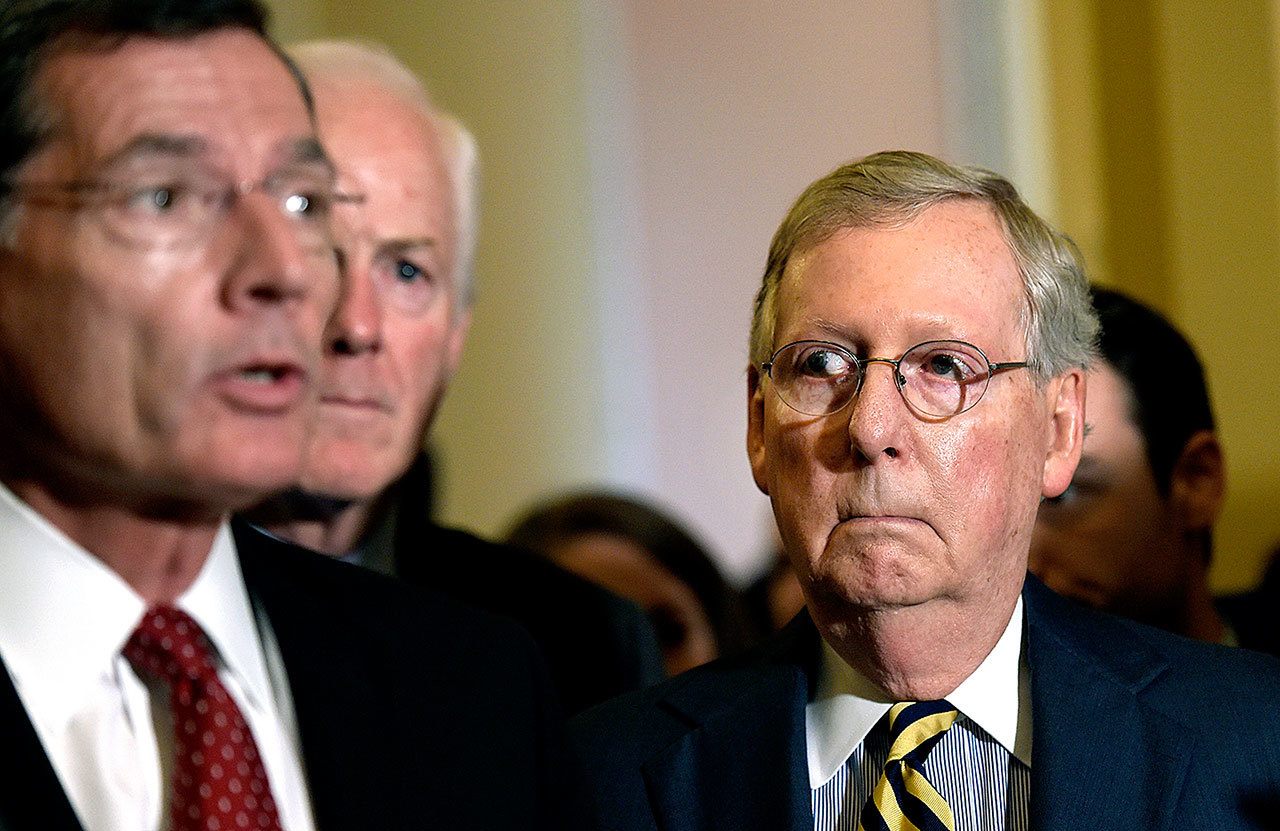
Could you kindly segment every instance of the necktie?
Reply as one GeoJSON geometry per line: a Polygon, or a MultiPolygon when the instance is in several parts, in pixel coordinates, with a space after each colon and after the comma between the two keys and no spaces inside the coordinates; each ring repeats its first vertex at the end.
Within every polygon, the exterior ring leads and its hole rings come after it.
{"type": "Polygon", "coordinates": [[[198,624],[186,613],[171,607],[156,607],[147,611],[122,652],[138,673],[168,684],[176,739],[170,810],[172,831],[280,831],[281,825],[258,748],[241,712],[218,678],[210,644],[198,624]]]}
{"type": "Polygon", "coordinates": [[[925,756],[957,718],[958,712],[945,701],[900,702],[891,708],[888,714],[891,744],[888,761],[860,817],[858,831],[955,831],[955,821],[950,807],[924,776],[922,769],[925,756]]]}

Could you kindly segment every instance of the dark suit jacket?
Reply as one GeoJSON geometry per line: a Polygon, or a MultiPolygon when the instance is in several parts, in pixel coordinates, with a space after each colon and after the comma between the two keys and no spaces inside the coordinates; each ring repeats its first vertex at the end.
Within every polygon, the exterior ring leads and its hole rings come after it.
{"type": "Polygon", "coordinates": [[[393,555],[395,575],[411,583],[437,591],[474,607],[515,620],[528,630],[543,653],[565,713],[573,714],[614,697],[665,679],[661,655],[650,623],[638,607],[532,553],[434,524],[428,519],[429,489],[424,462],[419,461],[396,485],[392,498],[399,504],[393,555]]]}
{"type": "MultiPolygon", "coordinates": [[[[1033,712],[1031,828],[1055,831],[1095,829],[1280,829],[1280,662],[1259,654],[1198,643],[1089,611],[1058,597],[1030,577],[1024,592],[1033,712]]],[[[676,831],[811,831],[813,823],[805,755],[804,712],[817,663],[817,632],[804,613],[777,638],[752,657],[708,665],[651,690],[593,709],[571,725],[592,782],[598,828],[676,831]]]]}
{"type": "MultiPolygon", "coordinates": [[[[383,576],[281,543],[237,523],[234,530],[246,584],[256,606],[266,615],[277,640],[289,680],[315,820],[319,831],[445,828],[557,831],[569,823],[562,815],[566,785],[555,713],[541,661],[527,635],[514,625],[418,591],[383,576]]],[[[0,746],[8,773],[0,790],[0,829],[7,831],[80,831],[80,826],[7,674],[0,673],[0,746]]]]}

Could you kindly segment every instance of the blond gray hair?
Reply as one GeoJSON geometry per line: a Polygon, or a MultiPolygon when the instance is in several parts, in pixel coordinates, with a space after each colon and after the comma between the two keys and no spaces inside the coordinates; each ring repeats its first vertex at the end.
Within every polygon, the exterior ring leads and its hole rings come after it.
{"type": "MultiPolygon", "coordinates": [[[[385,47],[372,41],[356,40],[318,40],[295,45],[286,50],[312,85],[330,80],[346,83],[368,83],[384,89],[418,112],[430,123],[437,133],[448,174],[457,239],[453,276],[458,296],[465,306],[471,302],[474,292],[473,268],[478,232],[479,156],[475,137],[455,116],[437,109],[421,80],[385,47]]],[[[341,168],[341,159],[334,160],[341,168]]]]}
{"type": "Polygon", "coordinates": [[[949,200],[970,199],[988,205],[996,215],[1022,278],[1025,298],[1021,323],[1026,337],[1027,360],[1039,378],[1048,378],[1074,367],[1086,368],[1095,352],[1099,326],[1089,298],[1087,281],[1075,243],[1034,214],[1008,180],[982,168],[953,166],[923,153],[887,150],[847,164],[811,184],[794,203],[772,239],[761,287],[755,299],[750,342],[750,359],[756,366],[769,359],[774,347],[778,290],[790,258],[827,240],[840,231],[852,228],[893,227],[909,223],[930,207],[949,200]]]}

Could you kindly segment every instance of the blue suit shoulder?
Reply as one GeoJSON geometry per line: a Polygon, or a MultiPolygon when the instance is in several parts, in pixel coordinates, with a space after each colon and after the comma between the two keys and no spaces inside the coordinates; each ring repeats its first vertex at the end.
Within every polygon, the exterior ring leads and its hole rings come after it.
{"type": "Polygon", "coordinates": [[[1111,815],[1121,811],[1139,812],[1130,819],[1147,824],[1170,819],[1191,827],[1280,828],[1280,665],[1280,661],[1258,652],[1198,642],[1088,609],[1057,596],[1031,578],[1025,591],[1034,724],[1033,807],[1044,821],[1059,824],[1081,813],[1081,798],[1105,803],[1111,815]],[[1122,786],[1112,779],[1123,772],[1130,782],[1122,786]],[[1102,778],[1084,786],[1086,773],[1102,778]]]}
{"type": "Polygon", "coordinates": [[[1190,730],[1206,724],[1211,730],[1251,709],[1255,721],[1260,718],[1269,725],[1280,725],[1280,708],[1273,705],[1280,700],[1280,659],[1255,651],[1192,640],[1146,625],[1089,609],[1056,595],[1035,580],[1029,579],[1025,595],[1039,614],[1030,615],[1030,627],[1042,626],[1041,636],[1052,639],[1116,681],[1140,688],[1142,701],[1171,717],[1187,722],[1190,730]]]}
{"type": "Polygon", "coordinates": [[[803,614],[782,633],[756,649],[699,667],[658,685],[615,699],[576,717],[570,724],[570,736],[580,760],[598,828],[645,831],[695,817],[716,818],[709,827],[743,829],[811,827],[804,757],[804,705],[808,695],[808,655],[817,650],[817,634],[803,614]]]}

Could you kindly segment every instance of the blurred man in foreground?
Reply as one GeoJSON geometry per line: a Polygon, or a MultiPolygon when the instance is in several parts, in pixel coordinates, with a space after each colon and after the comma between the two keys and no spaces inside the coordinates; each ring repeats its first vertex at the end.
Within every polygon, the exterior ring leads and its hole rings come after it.
{"type": "Polygon", "coordinates": [[[457,121],[435,109],[417,79],[385,50],[362,44],[322,41],[291,50],[314,88],[322,140],[337,162],[342,186],[360,200],[337,210],[335,229],[348,284],[327,338],[319,404],[300,489],[260,508],[253,518],[278,536],[439,591],[473,605],[514,618],[526,626],[544,652],[566,708],[575,711],[662,677],[654,638],[638,610],[611,595],[531,555],[435,525],[429,519],[428,470],[421,443],[460,357],[470,319],[471,263],[475,243],[476,153],[473,139],[457,121]]]}
{"type": "Polygon", "coordinates": [[[1203,369],[1189,342],[1161,316],[1119,292],[1094,287],[1091,299],[1101,321],[1100,360],[1090,368],[1086,434],[1082,459],[1067,490],[1041,504],[1030,554],[1030,569],[1054,590],[1102,609],[1200,640],[1237,643],[1215,608],[1207,580],[1213,545],[1213,527],[1221,509],[1226,476],[1203,369]]]}
{"type": "Polygon", "coordinates": [[[747,659],[720,661],[591,711],[575,725],[593,785],[599,827],[611,829],[922,829],[1275,828],[1280,790],[1280,664],[1265,656],[1203,644],[1080,608],[1025,575],[1037,503],[1066,489],[1082,451],[1085,379],[1097,326],[1071,246],[1028,208],[1008,182],[986,171],[953,167],[925,155],[891,151],[844,166],[808,187],[775,234],[753,319],[748,387],[748,453],[756,482],[771,498],[782,540],[806,596],[808,609],[775,639],[747,659]]]}
{"type": "Polygon", "coordinates": [[[315,137],[307,90],[264,34],[264,12],[254,0],[12,0],[0,9],[0,429],[0,578],[6,600],[0,607],[0,742],[8,764],[0,798],[0,826],[7,831],[196,831],[420,828],[424,814],[453,827],[559,828],[545,783],[552,720],[532,647],[513,626],[433,606],[393,581],[360,573],[228,523],[228,514],[296,481],[312,412],[322,333],[338,294],[338,275],[328,223],[336,194],[333,168],[315,137]],[[491,686],[459,690],[435,683],[439,666],[490,672],[491,686]],[[480,771],[503,781],[504,799],[491,805],[473,794],[480,771]],[[485,728],[463,732],[456,724],[482,712],[485,728]],[[446,771],[428,761],[451,754],[446,771]]]}

